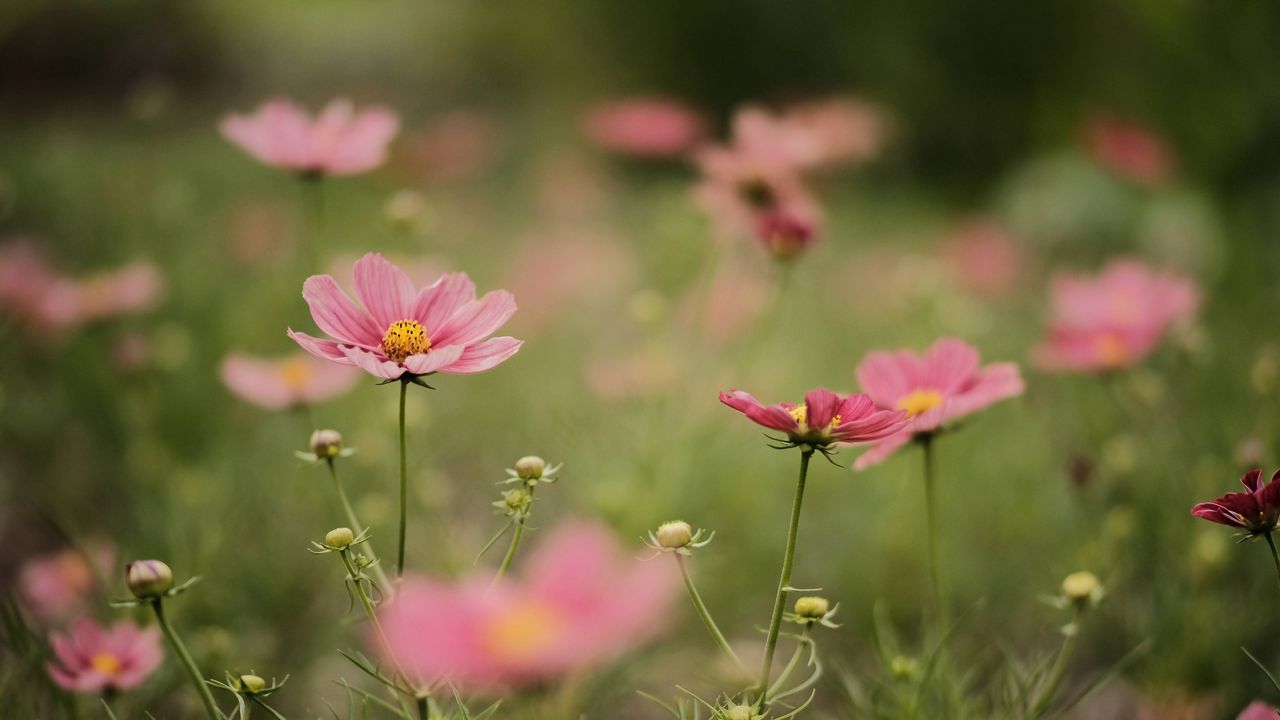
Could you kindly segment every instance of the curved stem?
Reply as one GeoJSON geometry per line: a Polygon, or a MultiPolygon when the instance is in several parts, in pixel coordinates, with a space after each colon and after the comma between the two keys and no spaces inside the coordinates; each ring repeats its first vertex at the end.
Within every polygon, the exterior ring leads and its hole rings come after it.
{"type": "Polygon", "coordinates": [[[357,596],[375,632],[383,651],[394,665],[401,681],[407,685],[411,684],[409,677],[400,664],[379,621],[372,602],[358,579],[362,576],[351,560],[349,548],[344,548],[339,554],[348,573],[357,596]]]}
{"type": "Polygon", "coordinates": [[[928,558],[932,595],[939,635],[945,635],[950,624],[949,613],[944,597],[939,566],[939,557],[937,523],[936,496],[934,484],[933,438],[926,434],[921,441],[924,466],[924,488],[927,528],[928,558]]]}
{"type": "Polygon", "coordinates": [[[769,689],[769,696],[776,695],[796,668],[809,642],[809,638],[812,630],[812,625],[805,625],[802,631],[801,639],[797,644],[796,648],[791,658],[771,687],[769,689]]]}
{"type": "Polygon", "coordinates": [[[399,492],[400,515],[399,520],[399,536],[396,575],[398,580],[403,576],[405,561],[406,529],[407,515],[407,474],[406,451],[406,426],[405,417],[406,397],[409,381],[402,378],[401,383],[399,403],[399,461],[400,465],[399,492]]]}
{"type": "Polygon", "coordinates": [[[769,629],[766,640],[759,687],[760,695],[756,705],[763,706],[767,701],[767,693],[770,683],[773,656],[775,651],[783,613],[791,581],[791,576],[808,466],[814,450],[807,446],[802,452],[796,491],[794,498],[782,568],[769,629]]]}
{"type": "Polygon", "coordinates": [[[1082,613],[1078,605],[1074,612],[1070,626],[1071,632],[1066,637],[1056,658],[1043,693],[1039,697],[1032,709],[1032,717],[1037,716],[1051,705],[1065,672],[1068,661],[1073,652],[1077,637],[1080,631],[1079,624],[1082,613]]]}
{"type": "Polygon", "coordinates": [[[163,633],[186,670],[200,697],[210,720],[222,720],[222,714],[213,698],[210,690],[195,662],[187,650],[165,615],[161,598],[157,597],[150,602],[158,623],[163,633]]]}
{"type": "Polygon", "coordinates": [[[515,531],[507,552],[494,578],[495,582],[505,574],[511,565],[513,561],[521,540],[525,527],[525,521],[523,518],[515,522],[515,531]]]}
{"type": "MultiPolygon", "coordinates": [[[[355,533],[359,535],[365,528],[359,521],[346,494],[336,471],[336,466],[332,457],[326,460],[334,485],[348,522],[355,533]]],[[[372,567],[379,584],[389,596],[392,592],[392,586],[380,563],[377,563],[377,555],[370,541],[366,540],[364,544],[366,552],[375,563],[372,567]]]]}
{"type": "Polygon", "coordinates": [[[697,590],[687,569],[683,555],[676,553],[675,557],[686,588],[691,600],[708,631],[722,651],[735,663],[745,676],[750,677],[750,672],[739,658],[718,627],[697,590]]]}
{"type": "Polygon", "coordinates": [[[1280,579],[1280,554],[1277,553],[1277,548],[1273,538],[1271,531],[1266,531],[1265,537],[1271,552],[1276,569],[1278,579],[1280,579]]]}

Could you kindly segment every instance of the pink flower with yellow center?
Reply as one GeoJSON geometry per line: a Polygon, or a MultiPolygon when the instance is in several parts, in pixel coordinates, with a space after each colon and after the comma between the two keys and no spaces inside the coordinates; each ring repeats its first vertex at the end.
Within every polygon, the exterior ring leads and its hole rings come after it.
{"type": "Polygon", "coordinates": [[[1145,359],[1173,325],[1189,321],[1199,307],[1199,291],[1190,279],[1172,272],[1157,272],[1134,260],[1117,260],[1108,264],[1096,277],[1061,273],[1053,278],[1050,290],[1051,313],[1047,338],[1033,351],[1034,362],[1046,370],[1062,372],[1101,372],[1129,367],[1145,359]]]}
{"type": "Polygon", "coordinates": [[[878,409],[869,396],[862,394],[839,395],[824,388],[819,388],[806,393],[803,403],[797,405],[787,402],[765,406],[748,393],[738,390],[719,393],[721,402],[743,414],[758,425],[786,434],[786,447],[809,445],[824,451],[834,444],[851,444],[871,442],[888,437],[902,429],[908,422],[906,413],[898,409],[878,409]]]}
{"type": "Polygon", "coordinates": [[[880,441],[855,461],[854,469],[862,469],[881,462],[915,437],[940,431],[946,423],[985,408],[1000,400],[1019,395],[1025,390],[1018,365],[1008,362],[980,366],[979,352],[969,344],[957,339],[938,339],[922,356],[905,349],[895,352],[872,351],[858,366],[856,372],[859,383],[879,408],[904,410],[910,421],[901,431],[880,441]]]}
{"type": "Polygon", "coordinates": [[[518,351],[523,342],[510,337],[488,337],[508,320],[516,309],[515,299],[508,291],[494,291],[477,300],[475,287],[465,273],[446,274],[425,288],[417,289],[401,269],[377,253],[369,253],[354,264],[354,287],[360,306],[345,294],[330,275],[313,276],[304,281],[303,294],[316,323],[330,338],[317,338],[290,329],[287,334],[312,355],[340,364],[355,366],[379,378],[390,380],[435,373],[468,374],[484,372],[506,361],[518,351]]]}
{"type": "Polygon", "coordinates": [[[100,694],[106,691],[128,690],[139,686],[159,665],[163,657],[160,632],[156,626],[141,628],[128,621],[120,621],[108,628],[103,628],[91,619],[85,618],[76,622],[68,634],[53,633],[49,639],[56,660],[48,665],[50,676],[59,687],[71,692],[100,694]]]}
{"type": "Polygon", "coordinates": [[[100,573],[110,572],[114,564],[115,551],[110,544],[99,542],[89,546],[90,557],[77,550],[68,548],[37,557],[23,564],[18,575],[17,586],[24,605],[37,619],[46,624],[59,625],[84,611],[99,588],[98,578],[100,573]]]}
{"type": "Polygon", "coordinates": [[[220,365],[220,378],[232,393],[252,404],[267,410],[278,410],[318,404],[346,393],[353,387],[360,375],[355,369],[325,361],[305,352],[299,352],[283,358],[260,358],[238,353],[229,354],[220,365]]]}
{"type": "Polygon", "coordinates": [[[470,690],[499,690],[557,678],[596,668],[643,644],[663,630],[680,581],[669,563],[643,563],[621,550],[610,531],[595,523],[576,521],[559,526],[533,550],[520,577],[492,582],[490,577],[474,577],[455,583],[419,577],[406,577],[393,602],[380,610],[380,619],[396,659],[416,681],[426,684],[445,680],[470,690]]]}
{"type": "Polygon", "coordinates": [[[395,113],[381,106],[371,106],[356,112],[351,102],[340,98],[330,102],[313,121],[294,101],[281,98],[269,100],[251,115],[229,115],[221,123],[220,130],[226,138],[266,165],[311,176],[348,175],[362,173],[378,167],[385,161],[387,147],[398,131],[399,121],[395,113]]]}

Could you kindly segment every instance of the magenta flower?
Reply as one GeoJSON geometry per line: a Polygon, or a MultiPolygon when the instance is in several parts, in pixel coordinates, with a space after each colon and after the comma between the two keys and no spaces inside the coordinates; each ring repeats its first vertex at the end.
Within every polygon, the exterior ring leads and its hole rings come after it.
{"type": "Polygon", "coordinates": [[[1280,520],[1280,484],[1275,481],[1280,478],[1279,470],[1265,486],[1262,482],[1262,469],[1252,469],[1240,479],[1246,491],[1229,493],[1212,501],[1196,504],[1192,510],[1192,515],[1213,522],[1242,529],[1251,535],[1270,534],[1280,520]]]}
{"type": "Polygon", "coordinates": [[[159,630],[156,626],[141,628],[128,621],[120,621],[106,630],[91,619],[85,618],[75,623],[69,634],[53,633],[49,639],[57,662],[48,664],[48,670],[55,683],[67,691],[82,693],[102,693],[107,691],[128,690],[139,686],[161,663],[163,655],[159,630]]]}
{"type": "Polygon", "coordinates": [[[669,158],[678,157],[688,152],[704,133],[703,119],[683,102],[660,98],[633,98],[597,104],[585,114],[582,124],[585,134],[600,147],[620,154],[641,158],[669,158]]]}
{"type": "Polygon", "coordinates": [[[310,354],[299,352],[287,357],[267,359],[234,353],[225,357],[220,367],[220,378],[232,393],[252,404],[267,410],[278,410],[318,404],[346,393],[354,386],[359,376],[356,370],[319,359],[310,354]]]}
{"type": "Polygon", "coordinates": [[[1249,705],[1238,715],[1237,720],[1275,720],[1280,717],[1280,711],[1272,705],[1262,701],[1255,701],[1249,705]]]}
{"type": "Polygon", "coordinates": [[[267,102],[251,115],[229,115],[219,127],[226,138],[266,165],[311,176],[333,176],[359,174],[378,167],[385,161],[387,146],[398,131],[399,121],[395,113],[381,106],[372,106],[356,112],[351,102],[341,99],[331,101],[313,121],[295,102],[277,97],[267,102]]]}
{"type": "Polygon", "coordinates": [[[859,365],[856,371],[859,382],[878,408],[903,410],[910,421],[900,432],[882,440],[858,458],[854,465],[855,469],[862,469],[881,462],[915,437],[939,431],[946,423],[984,408],[1002,399],[1019,395],[1025,390],[1018,366],[1013,363],[996,363],[981,368],[979,353],[969,344],[957,339],[938,339],[922,356],[907,350],[870,353],[859,365]]]}
{"type": "Polygon", "coordinates": [[[517,310],[513,296],[505,291],[494,291],[477,300],[474,286],[465,273],[446,274],[426,288],[416,289],[405,273],[381,255],[370,252],[354,264],[354,291],[363,307],[350,300],[330,275],[312,276],[305,281],[302,292],[316,323],[331,339],[316,338],[289,328],[288,335],[312,355],[341,364],[356,366],[381,379],[392,380],[435,373],[468,374],[484,372],[506,361],[518,351],[523,342],[510,337],[488,338],[517,310]]]}
{"type": "Polygon", "coordinates": [[[532,553],[519,579],[473,577],[456,583],[424,578],[406,578],[392,602],[379,611],[392,653],[409,674],[424,683],[449,681],[468,689],[499,690],[549,680],[596,668],[641,645],[664,629],[680,580],[668,563],[643,563],[621,550],[610,532],[597,524],[579,521],[558,526],[532,553]]]}
{"type": "Polygon", "coordinates": [[[787,434],[787,439],[783,447],[809,445],[825,453],[834,443],[849,444],[870,442],[891,436],[907,425],[907,414],[900,410],[884,410],[876,407],[869,396],[862,394],[837,395],[823,387],[807,392],[802,404],[784,403],[765,406],[748,393],[737,390],[719,394],[721,402],[742,413],[749,419],[763,427],[787,434]]]}
{"type": "Polygon", "coordinates": [[[1035,362],[1046,370],[1056,371],[1100,372],[1132,366],[1146,357],[1170,328],[1191,318],[1200,304],[1199,292],[1191,280],[1171,272],[1157,272],[1134,260],[1118,260],[1110,263],[1095,277],[1060,273],[1053,278],[1050,291],[1051,309],[1048,338],[1032,352],[1035,362]]]}
{"type": "Polygon", "coordinates": [[[1173,174],[1176,163],[1173,154],[1162,139],[1148,128],[1134,122],[1103,115],[1088,122],[1084,131],[1085,139],[1089,152],[1097,163],[1108,170],[1136,184],[1146,186],[1156,186],[1168,181],[1173,174]]]}

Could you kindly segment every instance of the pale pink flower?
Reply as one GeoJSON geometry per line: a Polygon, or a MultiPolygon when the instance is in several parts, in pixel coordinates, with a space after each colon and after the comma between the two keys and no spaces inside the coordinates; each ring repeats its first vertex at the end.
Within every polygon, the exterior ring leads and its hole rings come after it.
{"type": "Polygon", "coordinates": [[[141,312],[153,308],[163,292],[163,279],[158,268],[150,262],[136,261],[115,270],[101,271],[81,279],[70,278],[56,271],[33,245],[24,241],[18,241],[0,247],[0,306],[34,332],[65,332],[84,324],[115,316],[141,312]]]}
{"type": "Polygon", "coordinates": [[[356,112],[350,100],[338,99],[330,102],[313,121],[294,101],[282,98],[269,100],[251,115],[232,114],[220,123],[221,132],[229,140],[266,165],[309,175],[353,175],[371,170],[384,163],[388,145],[398,131],[399,123],[397,115],[386,107],[372,106],[356,112]]]}
{"type": "Polygon", "coordinates": [[[793,137],[791,142],[801,164],[806,167],[832,167],[848,163],[868,160],[880,152],[887,134],[887,125],[883,111],[864,100],[852,97],[835,97],[806,102],[786,109],[781,118],[782,124],[793,137]]]}
{"type": "Polygon", "coordinates": [[[405,156],[413,171],[431,182],[446,183],[466,180],[482,173],[496,157],[502,141],[503,131],[501,126],[493,117],[477,111],[461,109],[451,111],[437,118],[411,138],[405,156]]]}
{"type": "Polygon", "coordinates": [[[299,352],[283,358],[258,358],[239,353],[229,354],[220,365],[220,376],[224,384],[237,396],[264,409],[277,410],[318,404],[346,393],[354,386],[360,375],[355,369],[322,360],[308,353],[299,352]]]}
{"type": "Polygon", "coordinates": [[[1025,389],[1017,364],[1008,362],[995,363],[982,367],[978,351],[963,340],[943,338],[936,341],[922,356],[905,349],[894,352],[872,351],[858,366],[856,372],[859,383],[878,408],[904,410],[911,421],[903,430],[875,444],[855,461],[854,469],[862,469],[880,463],[918,435],[938,431],[951,421],[985,408],[1000,400],[1020,395],[1025,389]]]}
{"type": "Polygon", "coordinates": [[[81,324],[116,316],[142,312],[154,308],[164,291],[164,280],[157,266],[147,261],[135,261],[115,270],[101,271],[76,281],[66,281],[52,292],[56,294],[66,293],[66,297],[52,302],[62,306],[70,324],[81,324]]]}
{"type": "Polygon", "coordinates": [[[139,686],[159,665],[163,658],[159,628],[154,626],[142,628],[127,620],[120,621],[108,628],[103,628],[90,618],[83,618],[75,623],[68,634],[52,633],[50,641],[56,660],[47,666],[50,675],[56,684],[70,692],[101,694],[109,690],[128,690],[139,686]]]}
{"type": "Polygon", "coordinates": [[[589,109],[582,121],[583,130],[590,139],[603,148],[620,154],[643,158],[673,158],[686,154],[702,136],[705,126],[701,117],[687,105],[678,101],[662,98],[631,98],[600,103],[589,109]]]}
{"type": "Polygon", "coordinates": [[[1094,277],[1059,272],[1052,280],[1050,291],[1051,312],[1047,339],[1032,352],[1036,363],[1047,370],[1099,372],[1131,366],[1147,356],[1171,327],[1192,317],[1198,308],[1200,300],[1199,291],[1190,279],[1172,272],[1158,272],[1135,260],[1115,260],[1094,277]]]}
{"type": "Polygon", "coordinates": [[[316,275],[305,280],[302,293],[316,323],[331,339],[317,338],[289,329],[287,334],[312,355],[341,364],[356,366],[375,376],[389,380],[435,373],[470,374],[486,371],[506,361],[518,351],[523,342],[510,337],[488,338],[517,310],[514,298],[508,291],[494,291],[477,300],[475,287],[465,273],[446,274],[425,288],[417,289],[407,275],[381,255],[371,252],[355,262],[353,274],[355,293],[363,307],[350,300],[330,275],[316,275]]]}
{"type": "Polygon", "coordinates": [[[92,559],[79,551],[68,548],[34,558],[21,567],[18,577],[18,588],[25,607],[44,624],[60,624],[85,611],[95,593],[99,591],[98,580],[100,574],[109,571],[114,561],[114,550],[109,544],[98,542],[91,547],[92,559]]]}
{"type": "Polygon", "coordinates": [[[627,279],[637,265],[628,245],[609,233],[582,229],[572,230],[566,228],[529,237],[512,253],[504,284],[520,298],[520,327],[524,329],[543,328],[561,316],[566,307],[579,307],[586,302],[599,302],[627,285],[627,279]]]}
{"type": "Polygon", "coordinates": [[[700,285],[690,289],[679,302],[678,316],[690,325],[690,330],[696,337],[715,343],[721,343],[731,340],[747,330],[764,309],[770,297],[767,274],[740,261],[729,259],[717,267],[707,286],[700,285]]]}
{"type": "Polygon", "coordinates": [[[1146,127],[1134,122],[1107,116],[1102,116],[1089,121],[1085,128],[1085,140],[1090,153],[1098,164],[1124,178],[1139,185],[1152,186],[1164,183],[1172,176],[1176,163],[1172,153],[1163,140],[1146,127]]]}
{"type": "Polygon", "coordinates": [[[680,582],[669,563],[645,563],[619,548],[611,532],[596,523],[577,521],[560,525],[533,550],[520,577],[492,582],[490,578],[476,576],[455,583],[411,576],[398,589],[396,599],[379,612],[393,653],[409,674],[424,683],[448,681],[469,689],[502,690],[596,668],[645,643],[664,629],[680,582]]]}
{"type": "Polygon", "coordinates": [[[1277,720],[1280,716],[1280,711],[1274,706],[1263,701],[1255,701],[1249,705],[1238,715],[1237,720],[1277,720]]]}
{"type": "Polygon", "coordinates": [[[1023,278],[1027,263],[1025,253],[1020,243],[1004,226],[992,220],[979,218],[967,221],[950,234],[943,242],[943,255],[958,280],[978,294],[992,297],[1004,295],[1016,287],[1023,278]]]}
{"type": "Polygon", "coordinates": [[[0,246],[0,308],[32,329],[48,329],[56,324],[56,318],[49,318],[46,308],[46,299],[52,290],[62,279],[49,264],[42,253],[31,242],[24,240],[15,240],[0,246]]]}

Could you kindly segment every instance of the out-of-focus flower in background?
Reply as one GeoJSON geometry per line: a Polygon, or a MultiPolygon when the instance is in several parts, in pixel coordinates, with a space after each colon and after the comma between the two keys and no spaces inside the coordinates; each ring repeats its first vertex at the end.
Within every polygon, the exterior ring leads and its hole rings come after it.
{"type": "Polygon", "coordinates": [[[359,174],[376,168],[385,162],[387,147],[398,131],[399,119],[395,113],[383,106],[369,106],[357,112],[350,101],[341,98],[331,101],[314,120],[295,102],[284,98],[275,98],[267,102],[251,114],[231,114],[220,123],[220,130],[227,139],[266,165],[307,175],[334,176],[359,174]]]}
{"type": "Polygon", "coordinates": [[[859,384],[879,408],[905,411],[911,422],[899,432],[877,443],[855,461],[854,469],[862,469],[880,463],[918,435],[938,431],[951,421],[985,408],[1001,400],[1019,395],[1025,390],[1018,366],[1010,361],[981,366],[979,352],[965,341],[942,337],[920,356],[908,350],[871,352],[858,366],[856,372],[859,384]]]}
{"type": "Polygon", "coordinates": [[[1086,123],[1083,134],[1087,148],[1096,163],[1119,176],[1141,186],[1158,186],[1170,180],[1176,168],[1176,161],[1172,152],[1163,139],[1148,128],[1136,122],[1112,116],[1103,115],[1093,118],[1086,123]]]}
{"type": "Polygon", "coordinates": [[[109,691],[129,690],[139,686],[159,665],[163,658],[159,628],[154,626],[142,628],[127,620],[120,621],[108,628],[104,628],[91,619],[85,618],[77,621],[68,634],[54,633],[49,637],[56,661],[47,665],[50,676],[60,687],[71,692],[100,694],[109,691]]]}
{"type": "Polygon", "coordinates": [[[1263,701],[1255,701],[1246,707],[1237,718],[1237,720],[1275,720],[1280,717],[1280,711],[1274,706],[1263,701]]]}
{"type": "Polygon", "coordinates": [[[607,528],[584,521],[568,521],[558,526],[531,553],[520,577],[492,582],[488,575],[452,582],[408,577],[397,592],[396,601],[381,610],[381,620],[395,657],[408,671],[427,683],[444,679],[468,689],[498,690],[556,678],[598,667],[658,635],[666,626],[679,581],[672,564],[641,562],[622,549],[607,528]]]}
{"type": "Polygon", "coordinates": [[[321,403],[344,394],[354,387],[360,376],[359,372],[353,368],[326,361],[304,352],[298,352],[282,358],[264,358],[238,353],[229,354],[221,364],[219,374],[223,382],[231,392],[247,402],[268,410],[278,410],[321,403]]]}
{"type": "Polygon", "coordinates": [[[953,274],[960,283],[978,295],[989,297],[1000,297],[1014,290],[1024,279],[1028,263],[1027,255],[1021,243],[1009,230],[997,221],[987,218],[973,218],[963,222],[945,237],[942,244],[942,254],[953,274]]]}
{"type": "Polygon", "coordinates": [[[89,557],[79,550],[67,548],[33,558],[22,565],[18,578],[18,590],[24,606],[35,618],[47,625],[59,625],[86,611],[95,595],[101,592],[101,578],[111,571],[115,557],[114,547],[103,541],[95,541],[88,546],[89,557]]]}
{"type": "Polygon", "coordinates": [[[414,174],[430,182],[444,184],[464,181],[478,176],[491,166],[499,152],[503,137],[502,127],[494,117],[477,110],[459,109],[450,111],[436,118],[406,138],[407,148],[404,154],[404,161],[414,174]]]}
{"type": "Polygon", "coordinates": [[[582,130],[589,139],[601,148],[625,156],[648,159],[667,159],[681,157],[688,153],[701,138],[705,130],[705,123],[699,114],[686,104],[676,100],[658,97],[639,97],[601,102],[589,108],[582,117],[582,130]]]}
{"type": "Polygon", "coordinates": [[[1199,307],[1201,294],[1192,280],[1172,271],[1155,271],[1137,260],[1113,260],[1096,276],[1059,273],[1052,278],[1050,292],[1051,312],[1046,340],[1033,351],[1033,358],[1044,370],[1098,372],[1131,366],[1145,358],[1172,326],[1190,320],[1199,307]]]}
{"type": "Polygon", "coordinates": [[[805,102],[787,108],[782,115],[782,123],[786,131],[793,136],[793,149],[803,166],[815,168],[834,168],[849,164],[870,160],[880,153],[888,136],[888,122],[884,111],[864,99],[853,97],[834,97],[805,102]]]}
{"type": "Polygon", "coordinates": [[[494,291],[477,300],[475,288],[465,273],[448,274],[420,291],[403,271],[379,254],[369,253],[355,263],[353,274],[355,292],[363,307],[353,302],[330,275],[316,275],[305,280],[303,292],[315,322],[331,339],[316,338],[290,329],[288,335],[315,356],[344,365],[352,365],[383,379],[400,379],[404,374],[421,375],[433,373],[471,374],[486,371],[506,361],[516,353],[523,342],[510,337],[486,338],[504,324],[516,310],[514,297],[504,290],[494,291]]]}

